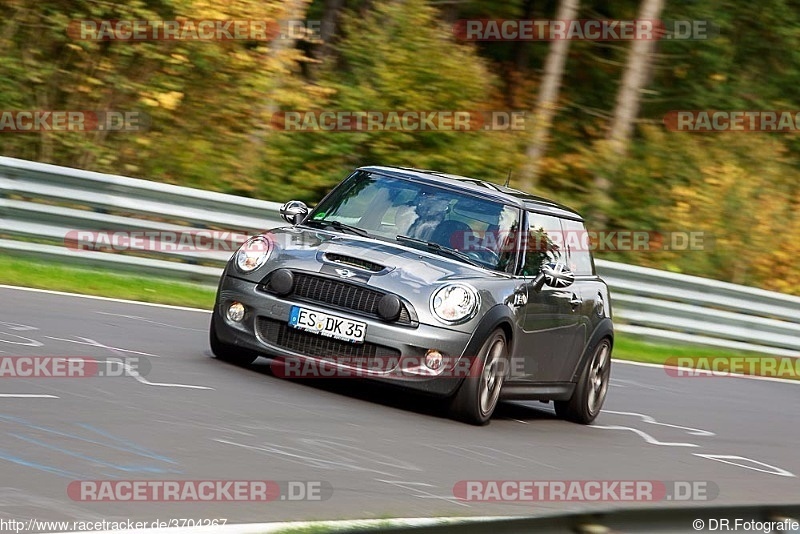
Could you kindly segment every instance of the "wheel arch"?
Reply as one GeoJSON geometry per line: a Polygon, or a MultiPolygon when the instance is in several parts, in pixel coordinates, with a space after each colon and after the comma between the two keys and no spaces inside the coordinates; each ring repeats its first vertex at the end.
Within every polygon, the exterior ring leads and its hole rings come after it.
{"type": "Polygon", "coordinates": [[[609,318],[604,318],[597,326],[585,346],[580,359],[570,379],[571,382],[577,382],[584,367],[589,359],[593,356],[594,350],[598,343],[604,339],[608,339],[611,345],[612,353],[614,345],[614,334],[613,321],[609,318]]]}
{"type": "Polygon", "coordinates": [[[514,342],[514,317],[512,312],[505,304],[497,304],[484,314],[474,331],[461,357],[468,356],[475,356],[489,335],[498,328],[502,329],[506,337],[506,342],[508,346],[508,355],[513,354],[514,342]]]}

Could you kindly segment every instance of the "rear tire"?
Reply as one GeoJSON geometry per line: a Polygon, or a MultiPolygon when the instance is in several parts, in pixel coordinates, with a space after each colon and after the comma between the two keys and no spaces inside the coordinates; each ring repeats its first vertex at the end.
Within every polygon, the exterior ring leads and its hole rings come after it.
{"type": "Polygon", "coordinates": [[[592,356],[586,363],[579,379],[572,397],[569,401],[554,401],[555,413],[562,419],[581,424],[591,424],[599,414],[604,403],[609,385],[611,361],[611,341],[607,338],[603,338],[594,349],[592,356]]]}
{"type": "Polygon", "coordinates": [[[498,402],[500,392],[507,373],[507,360],[508,349],[505,335],[502,329],[497,329],[486,340],[480,350],[475,363],[480,362],[480,369],[474,369],[471,365],[469,377],[465,378],[451,402],[450,409],[454,418],[470,424],[479,425],[484,425],[489,422],[498,402]],[[480,370],[479,376],[472,375],[480,370]]]}
{"type": "Polygon", "coordinates": [[[215,310],[212,314],[211,323],[209,329],[209,342],[212,353],[216,358],[236,365],[245,366],[252,364],[258,358],[258,354],[250,350],[225,343],[218,338],[216,330],[216,325],[219,319],[215,310]]]}

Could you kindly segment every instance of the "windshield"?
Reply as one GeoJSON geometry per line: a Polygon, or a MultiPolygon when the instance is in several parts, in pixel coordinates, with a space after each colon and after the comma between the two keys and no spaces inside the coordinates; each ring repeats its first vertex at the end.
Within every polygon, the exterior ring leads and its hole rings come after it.
{"type": "Polygon", "coordinates": [[[367,232],[369,236],[400,242],[406,245],[423,245],[433,252],[445,249],[458,251],[463,254],[447,256],[498,271],[507,271],[513,268],[515,244],[519,222],[519,210],[503,203],[436,186],[359,171],[349,178],[317,206],[308,219],[308,224],[317,226],[329,222],[334,229],[342,229],[343,224],[367,232]]]}

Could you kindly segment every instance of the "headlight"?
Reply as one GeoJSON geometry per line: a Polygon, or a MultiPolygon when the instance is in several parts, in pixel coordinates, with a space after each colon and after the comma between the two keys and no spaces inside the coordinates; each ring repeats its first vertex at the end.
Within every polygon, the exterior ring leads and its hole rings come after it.
{"type": "Polygon", "coordinates": [[[239,249],[236,254],[235,262],[238,269],[246,274],[259,268],[265,263],[269,256],[272,248],[269,240],[262,236],[257,236],[249,239],[239,249]]]}
{"type": "Polygon", "coordinates": [[[478,304],[478,297],[476,291],[470,286],[463,284],[450,284],[444,286],[436,291],[432,296],[431,301],[431,309],[436,316],[445,323],[456,323],[464,320],[468,318],[476,311],[478,304]]]}

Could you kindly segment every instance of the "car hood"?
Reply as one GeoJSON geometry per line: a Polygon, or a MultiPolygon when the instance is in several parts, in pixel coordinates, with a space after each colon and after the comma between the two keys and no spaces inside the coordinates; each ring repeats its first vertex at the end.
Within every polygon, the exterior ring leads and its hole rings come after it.
{"type": "Polygon", "coordinates": [[[263,234],[271,241],[273,248],[269,261],[260,269],[248,276],[235,275],[243,278],[259,280],[268,272],[278,268],[286,268],[316,272],[325,272],[334,276],[350,277],[369,281],[370,285],[387,286],[400,281],[413,287],[430,286],[439,282],[477,278],[506,278],[503,274],[494,272],[401,244],[337,232],[300,227],[277,228],[263,234]],[[352,259],[374,263],[367,269],[353,265],[352,259]]]}

